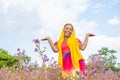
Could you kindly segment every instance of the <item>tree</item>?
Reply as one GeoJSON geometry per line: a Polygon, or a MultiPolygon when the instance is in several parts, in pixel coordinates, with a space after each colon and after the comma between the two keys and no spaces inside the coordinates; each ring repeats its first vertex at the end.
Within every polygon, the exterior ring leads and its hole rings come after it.
{"type": "Polygon", "coordinates": [[[120,69],[120,68],[116,66],[117,64],[116,59],[117,59],[115,55],[114,54],[118,51],[116,51],[112,49],[108,49],[107,47],[103,47],[99,50],[98,51],[99,53],[102,58],[105,62],[106,66],[106,70],[109,70],[110,69],[114,71],[119,71],[120,69]]]}
{"type": "Polygon", "coordinates": [[[10,67],[16,63],[17,62],[18,62],[17,58],[15,56],[11,56],[7,51],[0,48],[0,69],[3,67],[10,67]]]}

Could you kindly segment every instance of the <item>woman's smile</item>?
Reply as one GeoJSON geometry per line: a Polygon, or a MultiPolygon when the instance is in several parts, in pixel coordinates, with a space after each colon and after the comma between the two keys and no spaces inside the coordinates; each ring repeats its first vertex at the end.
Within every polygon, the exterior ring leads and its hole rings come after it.
{"type": "Polygon", "coordinates": [[[66,25],[68,26],[65,26],[64,31],[64,36],[66,37],[70,37],[72,33],[73,29],[74,28],[70,25],[66,25]]]}

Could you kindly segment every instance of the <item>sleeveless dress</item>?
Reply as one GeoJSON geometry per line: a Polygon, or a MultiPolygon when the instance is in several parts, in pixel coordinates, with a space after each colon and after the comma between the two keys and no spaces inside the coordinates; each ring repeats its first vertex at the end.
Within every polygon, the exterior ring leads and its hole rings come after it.
{"type": "MultiPolygon", "coordinates": [[[[74,71],[75,70],[73,65],[72,62],[70,50],[67,44],[68,43],[64,41],[61,46],[62,50],[62,55],[63,67],[62,67],[64,72],[66,73],[70,73],[74,71]]],[[[82,59],[78,61],[80,70],[81,73],[82,71],[82,74],[85,74],[85,69],[86,69],[84,60],[82,59]]],[[[54,44],[57,45],[57,42],[54,44]]],[[[79,40],[78,40],[79,42],[81,41],[79,40]]]]}

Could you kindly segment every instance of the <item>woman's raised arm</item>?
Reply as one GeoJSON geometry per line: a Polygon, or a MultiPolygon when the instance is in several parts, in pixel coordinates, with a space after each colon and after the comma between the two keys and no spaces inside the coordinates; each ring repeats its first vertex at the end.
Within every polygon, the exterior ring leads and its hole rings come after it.
{"type": "Polygon", "coordinates": [[[55,46],[50,37],[47,37],[40,40],[44,41],[47,40],[51,47],[54,52],[58,52],[58,48],[56,44],[55,46]]]}
{"type": "Polygon", "coordinates": [[[95,36],[95,35],[91,33],[87,33],[86,35],[83,43],[80,43],[79,47],[81,50],[85,50],[86,47],[88,42],[88,38],[94,36],[95,36]]]}

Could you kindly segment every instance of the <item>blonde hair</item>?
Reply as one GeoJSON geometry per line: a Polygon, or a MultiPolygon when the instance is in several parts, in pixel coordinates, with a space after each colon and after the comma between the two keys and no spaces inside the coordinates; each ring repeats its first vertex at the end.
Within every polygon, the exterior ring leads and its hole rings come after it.
{"type": "MultiPolygon", "coordinates": [[[[75,32],[74,27],[71,35],[68,39],[67,42],[67,44],[70,49],[71,57],[73,65],[76,70],[80,70],[79,67],[79,60],[82,59],[83,59],[83,57],[79,49],[79,43],[75,35],[75,32]]],[[[64,27],[67,25],[71,25],[73,28],[73,25],[69,23],[68,23],[66,24],[65,24],[62,30],[60,37],[58,41],[58,45],[57,45],[59,50],[58,55],[58,61],[59,67],[62,67],[63,66],[62,59],[62,54],[61,45],[64,40],[64,27]]]]}

